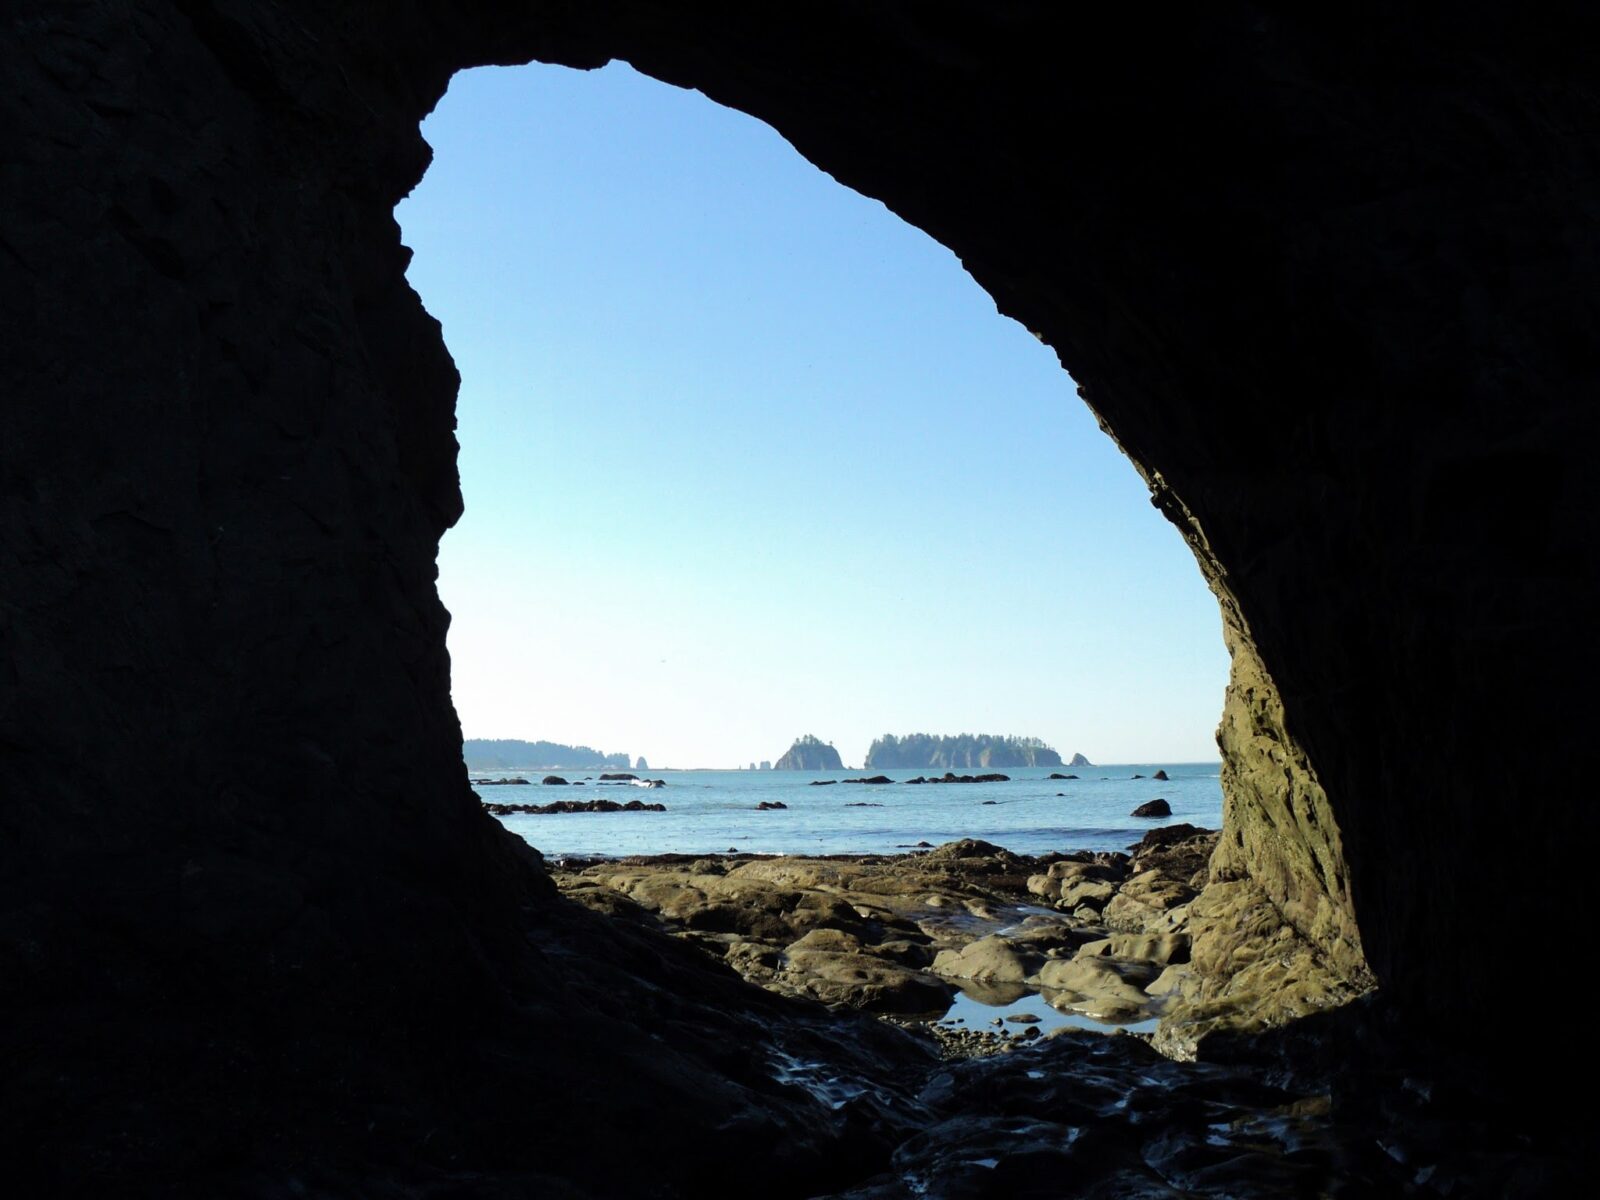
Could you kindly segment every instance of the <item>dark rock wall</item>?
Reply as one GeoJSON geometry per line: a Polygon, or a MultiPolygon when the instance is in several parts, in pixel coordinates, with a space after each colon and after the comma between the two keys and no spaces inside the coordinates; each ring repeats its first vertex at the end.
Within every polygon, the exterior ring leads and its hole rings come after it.
{"type": "Polygon", "coordinates": [[[409,289],[392,209],[428,161],[416,127],[460,67],[540,59],[593,67],[613,56],[768,120],[811,159],[952,246],[1001,307],[1051,343],[1198,552],[1250,666],[1257,720],[1240,749],[1225,883],[1248,877],[1336,974],[1360,975],[1358,940],[1387,995],[1421,1026],[1459,1033],[1495,1017],[1502,992],[1482,945],[1514,945],[1535,960],[1560,948],[1551,915],[1578,910],[1579,871],[1483,897],[1483,866],[1509,846],[1549,863],[1594,827],[1564,772],[1580,741],[1597,588],[1589,455],[1596,438],[1596,38],[1560,7],[1528,16],[1458,7],[1443,21],[1331,5],[1329,17],[1233,3],[1180,13],[1086,12],[1049,3],[631,3],[27,0],[7,6],[0,46],[0,393],[7,403],[0,471],[0,990],[28,1044],[35,1116],[84,1092],[62,1061],[153,1070],[165,1047],[227,1044],[214,1057],[311,1053],[310,1025],[358,1047],[372,1021],[397,1033],[470,1009],[486,987],[531,987],[513,914],[548,892],[542,876],[478,809],[463,779],[433,567],[438,537],[460,511],[451,428],[455,375],[434,323],[409,289]],[[161,1012],[168,1042],[127,1034],[161,1012]],[[203,1006],[221,1014],[206,1044],[192,1021],[203,1006]]]}

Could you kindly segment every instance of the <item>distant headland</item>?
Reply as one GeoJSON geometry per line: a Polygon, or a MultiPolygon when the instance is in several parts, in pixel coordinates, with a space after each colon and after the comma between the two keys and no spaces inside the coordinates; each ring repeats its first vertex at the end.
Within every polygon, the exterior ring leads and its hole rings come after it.
{"type": "Polygon", "coordinates": [[[901,737],[888,733],[874,740],[867,754],[863,768],[944,768],[1046,767],[1063,765],[1060,754],[1039,738],[977,734],[966,734],[942,736],[918,733],[901,737]]]}
{"type": "Polygon", "coordinates": [[[650,769],[641,757],[635,765],[626,753],[605,753],[586,746],[574,746],[542,740],[528,741],[517,739],[466,739],[463,743],[463,753],[468,770],[614,768],[650,769]]]}
{"type": "Polygon", "coordinates": [[[807,734],[797,739],[790,748],[774,765],[775,770],[840,771],[844,769],[841,757],[831,743],[824,743],[813,735],[807,734]]]}

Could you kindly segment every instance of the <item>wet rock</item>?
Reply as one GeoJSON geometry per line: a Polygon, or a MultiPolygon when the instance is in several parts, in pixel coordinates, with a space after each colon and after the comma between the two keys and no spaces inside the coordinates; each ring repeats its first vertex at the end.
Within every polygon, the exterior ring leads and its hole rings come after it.
{"type": "Polygon", "coordinates": [[[1039,985],[1067,994],[1051,996],[1052,1006],[1071,1009],[1098,1018],[1123,1020],[1144,1015],[1152,999],[1143,989],[1159,975],[1159,969],[1148,963],[1100,957],[1048,961],[1041,968],[1037,976],[1039,985]]]}
{"type": "Polygon", "coordinates": [[[1171,809],[1169,803],[1163,798],[1156,798],[1135,808],[1130,815],[1137,817],[1152,818],[1171,816],[1171,809]]]}
{"type": "Polygon", "coordinates": [[[977,839],[963,839],[940,845],[931,857],[939,860],[984,858],[1002,860],[1013,863],[1022,862],[1021,858],[1000,846],[977,839]]]}
{"type": "Polygon", "coordinates": [[[555,775],[547,775],[540,781],[544,785],[567,785],[569,781],[561,776],[555,775]]]}
{"type": "Polygon", "coordinates": [[[894,1013],[935,1013],[946,1009],[954,990],[947,984],[928,975],[858,951],[813,948],[802,943],[792,944],[784,954],[782,977],[801,993],[829,1004],[836,1004],[871,1012],[894,1013]]]}
{"type": "Polygon", "coordinates": [[[1166,967],[1156,979],[1146,986],[1145,992],[1152,997],[1162,997],[1181,992],[1194,974],[1189,966],[1175,964],[1166,967]]]}
{"type": "Polygon", "coordinates": [[[1195,898],[1197,889],[1154,868],[1129,878],[1103,909],[1103,920],[1110,929],[1123,932],[1160,932],[1176,924],[1172,914],[1195,898]]]}
{"type": "Polygon", "coordinates": [[[1114,932],[1107,937],[1088,942],[1078,948],[1075,958],[1108,957],[1141,961],[1163,965],[1187,963],[1190,956],[1190,938],[1185,934],[1177,933],[1159,934],[1114,932]]]}
{"type": "MultiPolygon", "coordinates": [[[[1093,881],[1114,883],[1127,876],[1127,870],[1120,863],[1087,859],[1067,859],[1052,863],[1045,873],[1028,877],[1026,885],[1030,893],[1051,902],[1066,902],[1061,906],[1070,910],[1081,901],[1076,898],[1066,901],[1066,893],[1078,884],[1093,881]]],[[[1106,891],[1094,891],[1102,903],[1112,895],[1113,889],[1106,891]]]]}
{"type": "Polygon", "coordinates": [[[1041,960],[1035,955],[1026,955],[1007,939],[999,936],[989,936],[977,940],[958,950],[941,951],[934,959],[932,970],[943,976],[984,981],[1021,983],[1034,974],[1041,960]]]}
{"type": "Polygon", "coordinates": [[[630,773],[603,773],[598,777],[602,781],[633,781],[638,779],[638,776],[630,773]]]}
{"type": "Polygon", "coordinates": [[[1096,909],[1104,907],[1117,893],[1117,886],[1108,880],[1087,878],[1079,878],[1063,885],[1057,906],[1070,912],[1084,906],[1096,909]]]}
{"type": "Polygon", "coordinates": [[[809,786],[828,786],[837,784],[838,780],[814,780],[809,782],[809,786]]]}
{"type": "Polygon", "coordinates": [[[1158,769],[1151,778],[1157,781],[1170,781],[1170,778],[1167,772],[1163,769],[1158,769]]]}
{"type": "Polygon", "coordinates": [[[785,810],[788,808],[787,804],[781,801],[761,801],[755,808],[756,811],[766,811],[785,810]]]}
{"type": "Polygon", "coordinates": [[[893,782],[889,777],[881,775],[876,776],[847,779],[840,781],[847,784],[857,784],[878,785],[889,784],[893,782]]]}

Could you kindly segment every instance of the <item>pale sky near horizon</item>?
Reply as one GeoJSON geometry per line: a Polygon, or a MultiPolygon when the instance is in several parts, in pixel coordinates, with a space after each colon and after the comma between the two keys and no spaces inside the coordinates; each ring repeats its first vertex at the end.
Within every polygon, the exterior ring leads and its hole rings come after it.
{"type": "Polygon", "coordinates": [[[616,65],[592,73],[542,66],[461,73],[424,127],[435,164],[396,214],[415,256],[408,277],[442,327],[463,378],[457,414],[466,515],[441,546],[440,591],[452,614],[453,694],[466,737],[541,738],[646,756],[654,767],[734,766],[777,757],[803,732],[829,740],[855,766],[876,734],[988,732],[1040,736],[1062,752],[1109,763],[1212,760],[1227,668],[1217,608],[1178,533],[1153,508],[1139,476],[1097,426],[1050,350],[1003,316],[947,249],[810,165],[767,125],[616,65]]]}

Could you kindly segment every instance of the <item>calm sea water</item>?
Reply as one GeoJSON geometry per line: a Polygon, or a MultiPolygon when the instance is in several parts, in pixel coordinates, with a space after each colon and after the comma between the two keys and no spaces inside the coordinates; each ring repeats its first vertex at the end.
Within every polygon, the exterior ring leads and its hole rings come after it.
{"type": "MultiPolygon", "coordinates": [[[[666,804],[668,812],[513,815],[500,820],[549,857],[724,852],[811,854],[903,852],[921,842],[937,844],[965,837],[984,839],[1023,855],[1078,849],[1124,850],[1151,828],[1182,821],[1217,829],[1222,818],[1219,767],[1215,762],[1135,764],[1070,768],[1007,769],[1011,782],[986,784],[808,786],[813,779],[857,777],[868,772],[652,771],[667,787],[597,786],[599,771],[561,771],[568,780],[590,779],[585,787],[541,786],[542,771],[478,772],[476,778],[522,775],[535,781],[529,786],[488,786],[476,790],[492,802],[545,803],[552,800],[635,799],[666,804]],[[1131,809],[1160,796],[1172,807],[1172,818],[1153,820],[1130,817],[1131,809]],[[787,810],[755,811],[761,801],[786,803],[787,810]],[[1048,780],[1052,770],[1079,775],[1078,780],[1048,780]],[[1169,782],[1147,778],[1165,768],[1169,782]]],[[[895,781],[916,776],[917,770],[881,771],[895,781]]]]}

